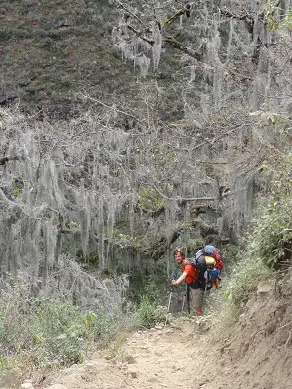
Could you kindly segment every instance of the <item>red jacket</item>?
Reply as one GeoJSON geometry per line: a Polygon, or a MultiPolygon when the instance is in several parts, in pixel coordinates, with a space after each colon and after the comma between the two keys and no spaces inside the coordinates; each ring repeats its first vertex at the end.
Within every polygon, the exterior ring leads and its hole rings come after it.
{"type": "Polygon", "coordinates": [[[189,264],[187,260],[185,259],[181,265],[181,267],[182,271],[187,273],[186,279],[185,280],[188,285],[192,284],[193,282],[198,280],[198,277],[196,269],[190,264],[189,264]]]}

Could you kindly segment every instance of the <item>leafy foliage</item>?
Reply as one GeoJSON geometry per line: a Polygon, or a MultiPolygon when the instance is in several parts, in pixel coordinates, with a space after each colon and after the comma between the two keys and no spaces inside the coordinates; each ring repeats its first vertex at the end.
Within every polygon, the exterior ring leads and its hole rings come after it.
{"type": "Polygon", "coordinates": [[[227,269],[219,288],[211,291],[211,298],[207,302],[208,313],[210,313],[212,317],[214,332],[217,336],[221,336],[226,337],[226,333],[237,321],[245,305],[255,291],[259,282],[266,280],[271,276],[272,270],[266,266],[261,258],[254,257],[250,258],[248,257],[249,253],[242,251],[237,253],[234,259],[234,265],[227,269]]]}
{"type": "Polygon", "coordinates": [[[155,324],[163,319],[164,311],[164,310],[161,306],[157,305],[157,300],[153,300],[148,296],[146,295],[142,296],[142,297],[138,307],[138,311],[137,312],[141,328],[142,327],[150,328],[155,324]]]}
{"type": "Polygon", "coordinates": [[[260,199],[254,223],[254,229],[250,239],[249,252],[249,257],[261,258],[268,266],[277,267],[282,263],[291,259],[292,237],[292,180],[291,173],[292,153],[285,156],[280,156],[275,160],[267,162],[263,167],[268,179],[270,192],[268,198],[260,199]]]}
{"type": "Polygon", "coordinates": [[[292,185],[291,169],[292,153],[282,154],[277,153],[272,155],[262,167],[267,181],[266,194],[258,199],[258,205],[255,214],[253,224],[253,228],[247,240],[248,246],[246,252],[238,252],[235,264],[230,270],[230,272],[223,280],[221,287],[214,296],[212,306],[217,307],[220,302],[221,307],[221,312],[215,316],[218,321],[218,331],[223,328],[230,327],[231,324],[236,321],[241,311],[260,281],[269,279],[274,268],[291,265],[292,259],[292,199],[291,195],[292,185]]]}
{"type": "Polygon", "coordinates": [[[142,327],[150,328],[151,327],[163,319],[164,311],[163,307],[158,305],[159,297],[159,292],[158,288],[155,283],[153,278],[149,276],[145,278],[144,292],[141,298],[138,306],[137,313],[139,324],[142,327]]]}
{"type": "Polygon", "coordinates": [[[18,365],[23,369],[32,368],[57,368],[81,362],[89,350],[94,346],[105,346],[123,329],[130,330],[137,325],[137,317],[133,315],[134,307],[128,303],[122,309],[119,302],[106,306],[100,305],[100,309],[82,309],[68,301],[41,297],[33,299],[30,294],[30,286],[21,282],[11,285],[7,283],[2,290],[2,297],[0,301],[0,370],[4,371],[18,365]]]}
{"type": "Polygon", "coordinates": [[[118,230],[114,230],[113,239],[114,244],[120,248],[134,248],[138,249],[140,247],[140,243],[137,237],[127,234],[123,233],[118,230]]]}
{"type": "Polygon", "coordinates": [[[70,303],[62,303],[47,299],[37,299],[33,304],[29,311],[24,314],[18,312],[11,316],[5,317],[1,335],[2,340],[1,351],[8,359],[16,360],[34,364],[39,367],[65,365],[82,361],[88,346],[88,341],[91,335],[86,325],[86,316],[70,303]]]}
{"type": "Polygon", "coordinates": [[[164,203],[163,201],[155,190],[147,187],[142,187],[140,190],[139,199],[138,201],[141,208],[146,210],[149,211],[155,212],[164,207],[164,203]]]}
{"type": "Polygon", "coordinates": [[[285,12],[284,11],[284,9],[278,6],[279,2],[271,1],[270,0],[264,3],[264,16],[266,25],[269,30],[274,30],[277,32],[279,32],[281,28],[286,27],[290,29],[291,31],[292,27],[292,11],[291,9],[285,12]],[[283,12],[284,12],[284,16],[282,16],[283,12]]]}
{"type": "Polygon", "coordinates": [[[240,307],[248,301],[250,293],[254,291],[259,281],[263,279],[271,273],[260,258],[247,259],[246,254],[242,253],[243,257],[233,269],[231,273],[227,291],[226,292],[224,298],[227,299],[231,298],[234,304],[238,307],[240,307]]]}

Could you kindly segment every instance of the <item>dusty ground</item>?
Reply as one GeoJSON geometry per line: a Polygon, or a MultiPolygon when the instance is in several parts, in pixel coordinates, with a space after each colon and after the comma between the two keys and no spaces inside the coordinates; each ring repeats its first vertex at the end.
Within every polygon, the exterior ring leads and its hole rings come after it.
{"type": "Polygon", "coordinates": [[[207,389],[248,389],[252,388],[263,389],[292,389],[292,271],[279,280],[259,285],[257,290],[247,304],[239,322],[233,327],[224,341],[215,339],[209,327],[210,323],[206,317],[201,324],[186,318],[172,321],[166,326],[162,325],[150,330],[138,332],[132,335],[119,347],[119,342],[104,354],[97,354],[88,362],[79,366],[74,366],[62,372],[53,382],[62,384],[68,389],[94,389],[98,388],[109,389],[129,388],[138,389],[178,388],[207,389]]]}
{"type": "Polygon", "coordinates": [[[108,351],[92,355],[88,361],[80,365],[75,365],[52,377],[47,377],[42,383],[32,382],[34,389],[42,388],[51,389],[112,389],[129,388],[138,389],[179,388],[206,389],[248,389],[252,388],[263,389],[292,389],[292,271],[279,281],[275,281],[259,285],[254,295],[248,302],[238,323],[227,332],[225,340],[215,339],[210,327],[210,320],[206,317],[200,325],[193,319],[184,318],[173,320],[166,326],[162,325],[147,331],[140,331],[129,336],[122,334],[108,351]]]}

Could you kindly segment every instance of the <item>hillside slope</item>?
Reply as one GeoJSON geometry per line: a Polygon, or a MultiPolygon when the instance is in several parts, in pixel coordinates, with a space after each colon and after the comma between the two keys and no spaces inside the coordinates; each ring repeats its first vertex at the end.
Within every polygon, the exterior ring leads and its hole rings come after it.
{"type": "MultiPolygon", "coordinates": [[[[123,335],[104,353],[97,353],[88,361],[80,365],[75,365],[65,370],[61,371],[59,375],[42,377],[42,383],[33,382],[34,388],[61,389],[93,389],[99,387],[106,389],[117,388],[149,389],[186,387],[210,389],[252,389],[291,389],[292,377],[292,304],[291,298],[292,288],[292,270],[283,276],[266,284],[259,284],[257,290],[246,305],[238,323],[230,329],[224,341],[218,339],[210,329],[211,318],[206,318],[199,324],[193,319],[182,318],[174,320],[167,326],[162,325],[146,331],[140,331],[127,338],[120,348],[123,335]]],[[[1,388],[6,382],[2,380],[1,388]]]]}
{"type": "MultiPolygon", "coordinates": [[[[106,0],[87,0],[81,3],[75,0],[58,1],[50,0],[23,0],[19,1],[10,1],[0,5],[0,37],[1,41],[0,58],[0,106],[5,107],[15,103],[26,112],[37,114],[39,121],[44,118],[55,119],[67,119],[79,115],[90,106],[100,108],[114,103],[123,106],[123,111],[129,106],[132,114],[135,108],[144,107],[145,92],[143,88],[144,80],[139,71],[134,69],[133,61],[126,61],[121,54],[113,45],[111,36],[114,23],[117,17],[114,7],[106,0]],[[89,96],[95,100],[89,101],[83,97],[89,96]]],[[[167,85],[168,79],[172,74],[160,75],[167,85]]],[[[176,106],[177,102],[171,102],[171,106],[176,106]]]]}
{"type": "Polygon", "coordinates": [[[0,7],[0,25],[1,48],[0,55],[0,71],[2,76],[0,82],[0,105],[4,106],[10,102],[15,100],[19,101],[21,107],[33,112],[38,108],[58,117],[66,117],[75,113],[82,105],[82,94],[86,92],[105,101],[114,92],[125,93],[125,77],[127,77],[127,66],[115,52],[111,44],[109,24],[111,20],[107,1],[87,1],[81,7],[79,2],[73,0],[61,2],[51,1],[29,1],[11,1],[0,7]]]}

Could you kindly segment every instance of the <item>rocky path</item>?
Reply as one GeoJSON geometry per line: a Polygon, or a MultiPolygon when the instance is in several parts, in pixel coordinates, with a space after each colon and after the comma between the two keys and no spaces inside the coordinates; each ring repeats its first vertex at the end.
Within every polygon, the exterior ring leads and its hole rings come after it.
{"type": "Polygon", "coordinates": [[[186,318],[172,320],[170,325],[157,327],[146,331],[140,331],[129,336],[125,342],[118,343],[104,354],[96,354],[87,362],[62,371],[58,377],[54,377],[54,381],[48,381],[40,388],[53,389],[159,389],[163,388],[210,389],[292,389],[292,269],[284,278],[276,282],[271,280],[264,284],[259,284],[257,290],[247,303],[238,322],[225,329],[223,338],[219,339],[209,328],[213,328],[212,320],[205,318],[198,324],[198,320],[186,318]]]}
{"type": "Polygon", "coordinates": [[[237,323],[227,326],[220,340],[211,329],[214,323],[205,316],[199,324],[197,319],[182,318],[173,320],[166,326],[161,325],[149,330],[141,331],[131,334],[121,334],[106,351],[94,353],[84,363],[70,367],[44,379],[36,379],[27,382],[21,381],[17,384],[14,376],[9,375],[0,381],[0,389],[127,389],[159,389],[163,388],[210,389],[292,389],[292,270],[276,284],[269,280],[268,284],[258,286],[257,290],[247,303],[237,323]],[[9,377],[14,378],[9,383],[9,377]]]}
{"type": "Polygon", "coordinates": [[[129,388],[138,389],[185,388],[190,387],[199,389],[208,382],[205,372],[202,368],[203,363],[202,356],[202,342],[206,335],[194,334],[194,321],[181,319],[170,326],[159,326],[147,331],[140,331],[130,336],[122,346],[116,351],[116,355],[109,356],[108,354],[103,355],[98,353],[92,356],[91,360],[81,365],[75,365],[61,372],[59,376],[54,378],[55,383],[45,388],[50,389],[112,389],[129,388]],[[194,372],[194,360],[196,368],[194,372]]]}

